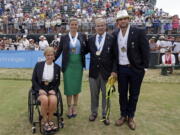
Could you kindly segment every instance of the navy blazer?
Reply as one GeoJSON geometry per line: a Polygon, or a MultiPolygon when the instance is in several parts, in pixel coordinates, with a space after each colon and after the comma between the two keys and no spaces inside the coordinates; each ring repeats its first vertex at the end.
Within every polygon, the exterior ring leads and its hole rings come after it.
{"type": "Polygon", "coordinates": [[[100,56],[97,56],[96,53],[97,49],[96,44],[96,35],[91,36],[88,40],[88,43],[85,50],[86,50],[86,53],[90,52],[90,64],[89,73],[89,77],[96,79],[98,76],[100,72],[104,80],[107,80],[111,73],[112,72],[117,72],[117,67],[115,53],[115,44],[113,36],[107,33],[106,34],[104,45],[101,53],[100,56]]]}
{"type": "MultiPolygon", "coordinates": [[[[149,64],[149,52],[150,52],[149,48],[149,44],[144,30],[134,27],[131,26],[129,31],[127,47],[127,54],[129,61],[131,65],[134,70],[135,71],[140,72],[144,71],[144,68],[148,68],[149,64]]],[[[114,31],[113,34],[114,37],[116,42],[116,55],[118,61],[119,59],[118,42],[118,37],[119,29],[118,29],[114,31]]],[[[116,62],[119,63],[119,61],[116,62]]]]}
{"type": "MultiPolygon", "coordinates": [[[[38,62],[35,66],[34,71],[33,69],[32,82],[32,89],[37,92],[39,92],[39,90],[43,88],[42,83],[42,79],[45,63],[45,61],[41,62],[38,62]]],[[[51,83],[50,84],[50,89],[55,90],[57,93],[60,83],[60,70],[61,70],[60,66],[54,63],[54,77],[51,83]]]]}
{"type": "MultiPolygon", "coordinates": [[[[68,34],[64,35],[61,38],[61,40],[59,44],[59,47],[56,53],[55,58],[55,62],[61,54],[62,52],[62,72],[64,72],[68,64],[69,59],[70,45],[70,39],[68,34]]],[[[81,48],[80,53],[82,57],[82,63],[84,68],[85,66],[85,56],[84,49],[83,49],[85,45],[86,47],[87,40],[86,35],[83,34],[78,32],[78,39],[80,42],[81,48]]]]}

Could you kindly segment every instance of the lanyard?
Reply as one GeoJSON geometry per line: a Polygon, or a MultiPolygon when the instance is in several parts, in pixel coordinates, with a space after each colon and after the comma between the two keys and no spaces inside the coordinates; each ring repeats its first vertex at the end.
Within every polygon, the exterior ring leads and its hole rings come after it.
{"type": "Polygon", "coordinates": [[[98,37],[96,34],[96,43],[97,51],[100,51],[101,52],[105,41],[106,33],[100,36],[102,36],[101,42],[99,44],[98,37]]]}
{"type": "Polygon", "coordinates": [[[78,32],[77,32],[75,37],[74,38],[73,40],[72,37],[69,31],[69,35],[70,41],[71,43],[73,48],[75,48],[78,35],[78,32]]]}

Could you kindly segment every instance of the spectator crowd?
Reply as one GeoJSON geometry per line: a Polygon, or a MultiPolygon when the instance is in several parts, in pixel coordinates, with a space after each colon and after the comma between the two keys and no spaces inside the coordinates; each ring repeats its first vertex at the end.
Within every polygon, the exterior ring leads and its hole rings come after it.
{"type": "Polygon", "coordinates": [[[149,39],[150,50],[151,54],[151,59],[155,59],[154,60],[150,60],[150,66],[155,64],[156,63],[162,63],[161,58],[162,55],[168,51],[170,51],[170,52],[175,54],[177,63],[180,63],[180,38],[179,36],[175,37],[171,36],[161,35],[161,36],[157,38],[158,37],[154,37],[154,36],[149,39]]]}
{"type": "Polygon", "coordinates": [[[105,16],[107,21],[108,26],[108,30],[111,31],[114,29],[116,24],[115,19],[116,13],[120,10],[125,8],[132,17],[132,25],[137,25],[135,26],[146,28],[148,33],[162,34],[163,33],[169,34],[173,33],[174,34],[179,33],[179,19],[178,15],[171,16],[167,13],[162,10],[163,9],[158,9],[151,5],[148,1],[132,0],[124,0],[110,0],[106,1],[100,0],[67,0],[69,1],[61,0],[0,0],[0,33],[5,34],[5,33],[9,34],[18,33],[28,34],[35,33],[60,33],[58,32],[64,33],[69,30],[68,22],[68,18],[72,16],[76,16],[78,18],[81,31],[91,33],[93,33],[94,23],[94,19],[100,14],[105,16]]]}
{"type": "Polygon", "coordinates": [[[149,40],[151,51],[151,53],[165,53],[165,50],[170,49],[174,53],[180,53],[180,37],[178,36],[180,28],[179,24],[180,20],[178,15],[171,16],[167,13],[162,10],[163,9],[158,9],[151,5],[148,1],[132,0],[126,0],[126,4],[124,0],[111,0],[107,1],[99,0],[82,0],[84,1],[74,0],[69,1],[61,0],[0,0],[0,34],[15,34],[17,35],[15,39],[9,38],[6,36],[0,38],[0,50],[44,50],[48,46],[53,46],[56,50],[61,37],[61,33],[66,33],[69,29],[69,24],[68,22],[70,17],[74,16],[78,18],[80,31],[84,32],[87,34],[94,34],[94,20],[99,16],[105,16],[107,24],[107,29],[110,33],[116,28],[116,24],[115,17],[117,12],[122,9],[126,9],[131,16],[131,24],[141,28],[145,28],[148,34],[162,35],[160,36],[153,37],[149,40]],[[39,39],[27,38],[27,34],[40,34],[39,39]],[[43,34],[55,34],[54,39],[51,41],[46,39],[47,37],[43,34]],[[170,34],[176,34],[173,36],[165,36],[170,34]]]}
{"type": "Polygon", "coordinates": [[[61,33],[57,34],[59,35],[55,35],[53,40],[52,41],[48,41],[46,37],[43,35],[40,36],[38,40],[36,40],[32,38],[28,38],[27,35],[19,36],[17,36],[15,40],[12,38],[8,38],[6,37],[0,38],[0,50],[34,50],[36,51],[41,50],[43,51],[46,47],[51,46],[55,48],[56,50],[60,41],[61,33]]]}

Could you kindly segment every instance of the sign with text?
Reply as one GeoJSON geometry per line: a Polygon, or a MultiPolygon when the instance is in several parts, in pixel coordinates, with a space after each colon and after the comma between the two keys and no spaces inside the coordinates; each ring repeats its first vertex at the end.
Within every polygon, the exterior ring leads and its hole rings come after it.
{"type": "MultiPolygon", "coordinates": [[[[0,51],[0,68],[33,68],[37,62],[45,60],[45,58],[43,54],[43,51],[0,51]]],[[[87,55],[86,58],[86,69],[89,69],[89,55],[87,55]]],[[[60,57],[56,60],[55,64],[56,63],[61,66],[61,57],[60,57]]]]}

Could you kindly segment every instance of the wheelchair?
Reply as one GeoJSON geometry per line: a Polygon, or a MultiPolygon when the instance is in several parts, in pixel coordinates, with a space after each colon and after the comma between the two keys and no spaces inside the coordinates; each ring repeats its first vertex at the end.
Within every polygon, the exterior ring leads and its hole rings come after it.
{"type": "MultiPolygon", "coordinates": [[[[31,88],[28,93],[28,116],[30,124],[32,124],[32,132],[33,134],[36,133],[37,129],[36,131],[36,125],[39,124],[39,130],[41,134],[46,135],[50,133],[46,133],[43,129],[42,124],[41,125],[42,118],[40,110],[40,101],[37,100],[36,92],[31,89],[33,88],[31,88]]],[[[60,90],[58,90],[57,95],[57,110],[54,114],[54,115],[56,119],[56,123],[58,130],[57,128],[57,132],[59,129],[64,127],[64,121],[62,116],[63,114],[63,105],[62,98],[60,90]]]]}

